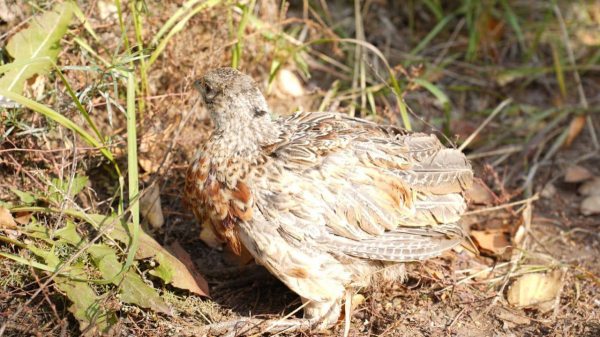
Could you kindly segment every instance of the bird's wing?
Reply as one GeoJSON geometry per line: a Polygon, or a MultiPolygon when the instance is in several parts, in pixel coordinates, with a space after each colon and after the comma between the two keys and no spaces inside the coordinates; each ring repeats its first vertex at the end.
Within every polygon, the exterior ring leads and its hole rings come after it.
{"type": "Polygon", "coordinates": [[[460,227],[454,224],[467,206],[461,193],[473,183],[471,166],[460,151],[444,148],[435,136],[408,132],[400,129],[383,127],[361,120],[333,113],[300,113],[279,122],[284,130],[278,145],[265,149],[271,159],[268,182],[264,177],[257,185],[258,200],[257,207],[271,221],[280,224],[282,232],[294,240],[313,241],[321,247],[358,257],[395,261],[418,260],[434,255],[459,243],[463,237],[460,227]]]}

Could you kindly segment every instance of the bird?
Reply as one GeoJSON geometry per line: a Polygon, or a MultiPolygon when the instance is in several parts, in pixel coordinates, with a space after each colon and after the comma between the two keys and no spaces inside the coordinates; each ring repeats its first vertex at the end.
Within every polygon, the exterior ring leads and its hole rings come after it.
{"type": "Polygon", "coordinates": [[[297,111],[290,116],[272,119],[264,96],[253,78],[233,68],[224,67],[208,71],[194,83],[216,129],[197,151],[187,170],[183,198],[184,207],[192,211],[200,224],[209,227],[222,242],[226,242],[238,254],[244,246],[259,264],[264,266],[302,299],[304,314],[312,329],[322,330],[333,327],[340,317],[343,301],[355,290],[385,280],[403,280],[405,263],[419,261],[437,256],[461,243],[466,235],[458,220],[468,206],[464,194],[473,182],[473,169],[461,150],[444,147],[435,135],[409,131],[396,126],[379,124],[342,113],[297,111]]]}

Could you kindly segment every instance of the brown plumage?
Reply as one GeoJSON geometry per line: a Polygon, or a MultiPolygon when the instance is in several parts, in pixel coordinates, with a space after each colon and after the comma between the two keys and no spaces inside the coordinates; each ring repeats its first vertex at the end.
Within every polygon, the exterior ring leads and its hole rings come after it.
{"type": "Polygon", "coordinates": [[[316,113],[298,112],[289,118],[270,119],[266,102],[253,79],[232,68],[221,68],[206,73],[197,83],[216,130],[198,152],[187,173],[184,203],[195,215],[201,224],[211,227],[220,239],[229,243],[238,253],[242,243],[257,260],[308,303],[304,309],[305,315],[315,327],[323,328],[335,323],[340,313],[341,300],[350,287],[366,285],[378,278],[400,278],[403,272],[402,262],[423,260],[438,255],[461,242],[464,234],[457,222],[467,206],[462,192],[471,185],[473,176],[471,166],[460,151],[443,147],[435,136],[410,132],[396,127],[380,125],[342,114],[327,112],[316,113]]]}

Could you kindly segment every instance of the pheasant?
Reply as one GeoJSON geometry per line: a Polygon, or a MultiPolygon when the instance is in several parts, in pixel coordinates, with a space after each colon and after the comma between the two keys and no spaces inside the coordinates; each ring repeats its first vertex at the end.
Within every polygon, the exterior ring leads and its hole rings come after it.
{"type": "Polygon", "coordinates": [[[208,72],[195,83],[216,129],[196,154],[187,172],[183,202],[203,226],[208,226],[237,253],[244,245],[256,260],[300,296],[304,304],[304,316],[313,328],[324,329],[335,325],[340,315],[342,301],[351,290],[381,280],[402,279],[404,262],[419,261],[438,255],[463,241],[464,233],[457,220],[467,207],[463,192],[471,186],[473,178],[471,165],[459,150],[444,147],[434,135],[412,132],[393,126],[381,125],[335,112],[298,112],[287,118],[271,119],[265,98],[252,78],[232,68],[220,68],[208,72]]]}

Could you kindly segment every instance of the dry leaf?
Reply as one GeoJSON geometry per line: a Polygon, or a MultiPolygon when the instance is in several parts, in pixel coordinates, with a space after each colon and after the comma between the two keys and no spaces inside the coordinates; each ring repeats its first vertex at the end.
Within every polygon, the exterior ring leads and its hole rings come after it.
{"type": "Polygon", "coordinates": [[[493,201],[493,197],[490,193],[487,188],[483,186],[479,182],[475,182],[469,190],[466,191],[466,195],[469,200],[473,203],[478,204],[487,204],[493,201]]]}
{"type": "Polygon", "coordinates": [[[486,230],[480,231],[472,230],[471,235],[475,241],[482,250],[486,250],[498,255],[503,254],[508,246],[511,246],[503,230],[486,230]]]}
{"type": "Polygon", "coordinates": [[[186,289],[194,293],[204,296],[209,296],[209,290],[207,282],[197,269],[188,252],[181,247],[178,241],[174,241],[170,246],[169,249],[172,253],[187,269],[193,279],[191,279],[186,275],[181,275],[185,277],[175,276],[172,285],[181,289],[186,289]]]}
{"type": "Polygon", "coordinates": [[[435,270],[426,266],[423,266],[424,269],[429,275],[438,280],[444,279],[445,278],[443,273],[437,270],[435,270]]]}
{"type": "Polygon", "coordinates": [[[32,98],[33,98],[37,101],[41,100],[45,92],[45,87],[46,77],[42,75],[38,75],[31,78],[27,81],[31,89],[32,98]]]}
{"type": "Polygon", "coordinates": [[[32,216],[33,215],[29,212],[23,211],[19,211],[21,212],[17,212],[16,216],[14,219],[17,223],[24,226],[28,224],[32,216]]]}
{"type": "Polygon", "coordinates": [[[299,77],[294,73],[290,70],[286,69],[280,69],[277,74],[277,84],[278,88],[284,96],[299,97],[305,95],[305,89],[303,84],[299,77]]]}
{"type": "Polygon", "coordinates": [[[497,315],[497,317],[503,321],[508,321],[512,323],[521,325],[530,324],[531,320],[526,317],[516,315],[506,310],[501,310],[497,315]]]}
{"type": "Polygon", "coordinates": [[[150,191],[143,196],[140,201],[140,211],[142,215],[147,219],[152,228],[157,229],[162,227],[164,223],[164,219],[161,204],[160,193],[158,185],[154,185],[150,190],[150,191]]]}
{"type": "Polygon", "coordinates": [[[579,187],[578,192],[579,193],[584,196],[599,195],[600,193],[600,177],[596,177],[590,181],[585,182],[584,184],[579,187]]]}
{"type": "Polygon", "coordinates": [[[557,270],[547,273],[537,273],[527,274],[520,277],[512,284],[507,293],[507,299],[510,305],[521,308],[536,309],[545,312],[553,308],[555,303],[555,299],[561,287],[562,271],[557,270]]]}
{"type": "Polygon", "coordinates": [[[480,41],[485,44],[488,44],[498,42],[502,37],[505,31],[504,23],[492,16],[485,13],[480,16],[480,20],[478,24],[480,31],[481,29],[480,41]]]}
{"type": "Polygon", "coordinates": [[[4,206],[0,206],[0,228],[15,230],[19,228],[18,227],[11,213],[4,206]]]}
{"type": "Polygon", "coordinates": [[[593,195],[588,197],[583,200],[580,206],[580,213],[587,216],[595,214],[600,214],[600,194],[596,195],[593,195]]]}
{"type": "Polygon", "coordinates": [[[353,296],[351,302],[351,312],[354,312],[358,306],[364,302],[365,298],[362,294],[357,294],[353,296]]]}
{"type": "Polygon", "coordinates": [[[585,124],[585,115],[579,115],[572,119],[570,124],[567,138],[564,144],[564,147],[567,148],[571,145],[574,139],[579,135],[585,124]]]}
{"type": "Polygon", "coordinates": [[[576,166],[569,167],[566,172],[564,179],[565,182],[570,183],[576,183],[585,181],[590,179],[594,177],[594,175],[587,169],[578,165],[574,165],[576,166]]]}

